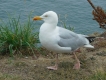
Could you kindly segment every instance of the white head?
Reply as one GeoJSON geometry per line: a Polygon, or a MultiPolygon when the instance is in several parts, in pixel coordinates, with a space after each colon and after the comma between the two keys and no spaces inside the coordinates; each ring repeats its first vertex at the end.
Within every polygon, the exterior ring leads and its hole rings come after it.
{"type": "Polygon", "coordinates": [[[45,23],[49,23],[56,24],[58,23],[58,18],[57,14],[53,11],[48,11],[44,13],[44,14],[40,16],[36,16],[32,19],[35,20],[44,20],[45,23]]]}

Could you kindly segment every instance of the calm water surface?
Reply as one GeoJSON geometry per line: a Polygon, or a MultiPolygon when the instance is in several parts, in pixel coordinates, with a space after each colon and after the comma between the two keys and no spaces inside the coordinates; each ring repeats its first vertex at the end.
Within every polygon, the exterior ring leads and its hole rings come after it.
{"type": "MultiPolygon", "coordinates": [[[[91,19],[93,18],[93,17],[91,13],[92,12],[92,8],[88,2],[86,1],[88,0],[0,0],[0,19],[4,19],[2,20],[7,21],[8,19],[8,14],[13,15],[15,16],[13,17],[19,17],[17,16],[21,15],[21,21],[23,22],[27,20],[28,19],[28,15],[32,12],[32,16],[39,15],[40,15],[45,12],[51,10],[55,11],[60,16],[59,19],[59,24],[57,25],[62,26],[61,21],[65,21],[68,27],[69,26],[74,27],[74,31],[78,33],[89,34],[95,32],[102,31],[102,29],[100,29],[98,23],[91,19]]],[[[100,6],[103,7],[104,10],[106,10],[106,0],[91,0],[96,6],[100,6]]],[[[38,22],[35,24],[40,26],[43,22],[41,21],[39,22],[38,22]]]]}

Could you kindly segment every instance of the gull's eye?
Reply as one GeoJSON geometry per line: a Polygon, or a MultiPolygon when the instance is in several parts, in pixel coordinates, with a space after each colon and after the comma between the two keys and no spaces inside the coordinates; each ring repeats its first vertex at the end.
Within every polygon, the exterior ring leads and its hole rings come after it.
{"type": "Polygon", "coordinates": [[[43,16],[46,17],[48,17],[48,15],[43,16]]]}

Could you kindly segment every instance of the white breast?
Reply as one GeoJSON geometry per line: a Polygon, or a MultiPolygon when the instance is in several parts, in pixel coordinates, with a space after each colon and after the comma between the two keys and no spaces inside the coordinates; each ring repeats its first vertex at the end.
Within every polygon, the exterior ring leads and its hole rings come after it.
{"type": "Polygon", "coordinates": [[[60,47],[58,44],[58,42],[60,38],[59,39],[58,29],[54,29],[50,30],[51,29],[47,30],[49,29],[43,25],[42,27],[41,25],[39,36],[40,41],[42,45],[43,46],[47,49],[51,51],[61,53],[66,53],[64,52],[68,53],[72,50],[71,49],[70,47],[60,47]],[[44,27],[45,27],[45,28],[44,29],[44,27]]]}
{"type": "Polygon", "coordinates": [[[55,28],[54,30],[51,26],[50,28],[51,25],[47,24],[43,24],[40,29],[39,38],[42,45],[46,48],[50,50],[51,50],[55,47],[57,46],[52,44],[56,44],[56,35],[58,35],[57,33],[55,36],[55,28]],[[55,39],[55,40],[54,41],[54,39],[55,39]]]}

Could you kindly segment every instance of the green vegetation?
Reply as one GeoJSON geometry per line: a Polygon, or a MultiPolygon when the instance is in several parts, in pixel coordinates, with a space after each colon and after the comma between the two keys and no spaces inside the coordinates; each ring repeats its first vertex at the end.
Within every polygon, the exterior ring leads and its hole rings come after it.
{"type": "Polygon", "coordinates": [[[94,74],[90,76],[85,80],[106,80],[106,72],[102,69],[103,70],[98,70],[93,73],[94,74]]]}
{"type": "MultiPolygon", "coordinates": [[[[60,20],[60,23],[63,25],[61,26],[72,31],[74,31],[74,27],[73,27],[69,25],[67,27],[66,21],[67,23],[67,15],[65,15],[64,18],[64,20],[60,20]]],[[[60,17],[60,16],[59,15],[59,17],[60,17]]]]}
{"type": "Polygon", "coordinates": [[[12,74],[12,76],[9,74],[4,74],[0,73],[0,80],[21,80],[21,78],[15,75],[13,76],[12,74]]]}
{"type": "Polygon", "coordinates": [[[9,15],[9,21],[7,23],[2,21],[2,19],[0,23],[1,23],[0,26],[0,53],[3,54],[9,53],[11,57],[12,56],[13,56],[14,53],[23,53],[21,54],[26,53],[28,54],[29,53],[33,54],[32,53],[34,54],[33,48],[34,49],[37,42],[38,44],[38,33],[33,31],[34,29],[34,25],[33,27],[32,23],[30,19],[30,15],[28,21],[26,23],[22,24],[20,21],[20,15],[18,18],[10,17],[9,15]]]}

